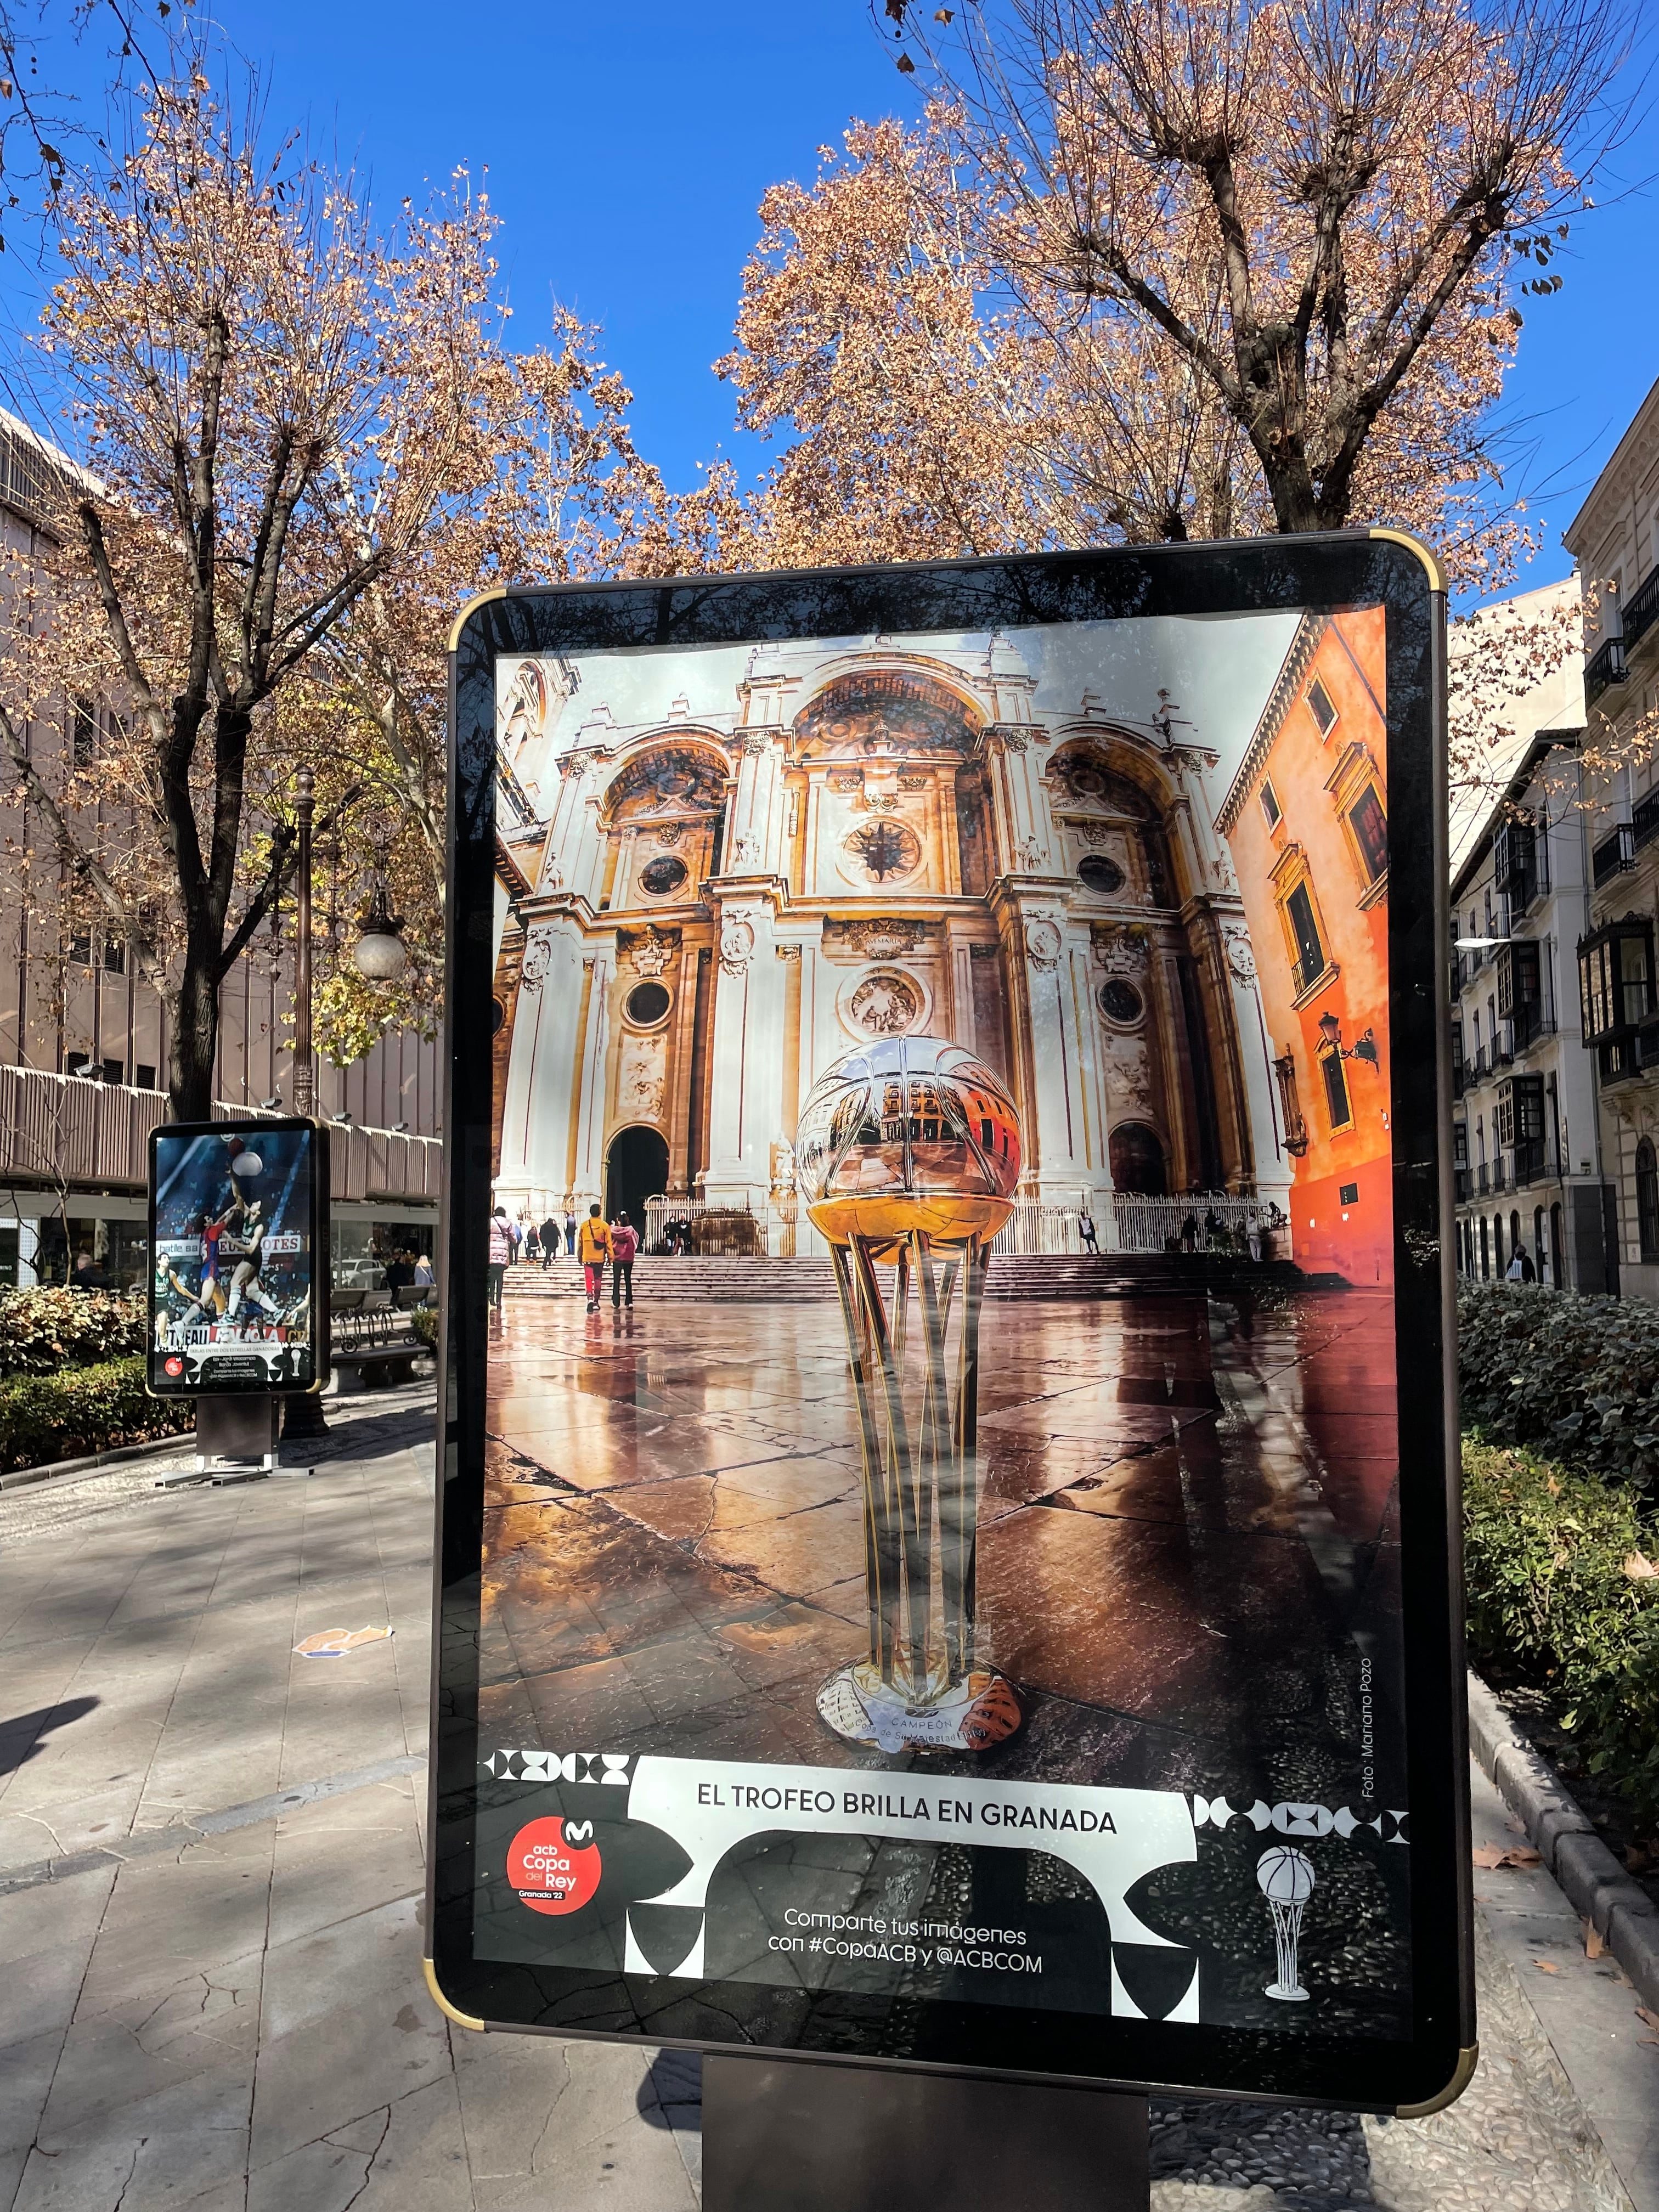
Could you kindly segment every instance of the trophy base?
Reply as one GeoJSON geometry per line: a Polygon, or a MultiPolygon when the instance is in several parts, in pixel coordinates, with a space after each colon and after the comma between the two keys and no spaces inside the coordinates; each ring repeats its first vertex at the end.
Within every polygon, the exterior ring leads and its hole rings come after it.
{"type": "Polygon", "coordinates": [[[866,1659],[841,1668],[824,1682],[817,1697],[817,1711],[825,1723],[846,1739],[892,1753],[908,1750],[984,1752],[1017,1731],[1024,1717],[1017,1697],[1006,1678],[993,1669],[977,1669],[954,1684],[942,1680],[923,1700],[915,1701],[883,1680],[878,1668],[866,1659]]]}
{"type": "Polygon", "coordinates": [[[1263,1993],[1269,1997],[1280,2001],[1298,2002],[1309,2001],[1310,1992],[1301,1986],[1287,1987],[1276,1981],[1266,1986],[1263,1993]]]}

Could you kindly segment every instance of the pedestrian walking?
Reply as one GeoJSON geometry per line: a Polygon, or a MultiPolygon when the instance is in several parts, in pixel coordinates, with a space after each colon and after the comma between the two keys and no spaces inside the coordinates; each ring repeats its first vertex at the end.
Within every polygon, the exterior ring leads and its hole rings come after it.
{"type": "Polygon", "coordinates": [[[1527,1264],[1522,1249],[1517,1244],[1505,1273],[1505,1280],[1520,1284],[1527,1279],[1527,1264]]]}
{"type": "Polygon", "coordinates": [[[578,1223],[574,1209],[567,1209],[564,1223],[567,1256],[576,1256],[578,1232],[578,1223]]]}
{"type": "Polygon", "coordinates": [[[561,1249],[561,1237],[560,1224],[557,1218],[550,1215],[540,1225],[541,1262],[544,1273],[561,1249]]]}
{"type": "Polygon", "coordinates": [[[1263,1257],[1262,1224],[1259,1211],[1252,1207],[1247,1218],[1247,1243],[1249,1258],[1253,1264],[1260,1264],[1263,1257]]]}
{"type": "Polygon", "coordinates": [[[512,1240],[505,1209],[497,1206],[490,1218],[487,1273],[487,1301],[489,1307],[499,1310],[501,1306],[505,1271],[512,1258],[512,1240]]]}
{"type": "Polygon", "coordinates": [[[621,1212],[611,1231],[612,1271],[612,1308],[624,1303],[630,1309],[633,1304],[632,1270],[640,1242],[637,1233],[629,1224],[628,1213],[621,1212]]]}
{"type": "Polygon", "coordinates": [[[1079,1231],[1081,1243],[1085,1250],[1097,1255],[1098,1248],[1096,1225],[1086,1206],[1079,1214],[1079,1231]]]}
{"type": "Polygon", "coordinates": [[[526,1264],[534,1265],[540,1261],[540,1243],[538,1226],[532,1222],[528,1227],[524,1243],[524,1257],[526,1264]]]}
{"type": "Polygon", "coordinates": [[[599,1201],[590,1204],[588,1216],[580,1224],[578,1240],[578,1253],[584,1267],[588,1312],[597,1311],[603,1289],[605,1266],[611,1255],[611,1233],[604,1219],[599,1201]]]}
{"type": "Polygon", "coordinates": [[[417,1256],[413,1278],[413,1286],[424,1290],[435,1286],[435,1277],[429,1254],[422,1253],[417,1256]]]}
{"type": "Polygon", "coordinates": [[[509,1235],[512,1247],[511,1263],[517,1264],[521,1258],[524,1237],[524,1228],[521,1221],[515,1218],[509,1222],[509,1235]]]}
{"type": "Polygon", "coordinates": [[[1189,1254],[1196,1251],[1199,1234],[1199,1224],[1195,1214],[1189,1211],[1182,1222],[1180,1232],[1180,1242],[1182,1251],[1189,1254]]]}

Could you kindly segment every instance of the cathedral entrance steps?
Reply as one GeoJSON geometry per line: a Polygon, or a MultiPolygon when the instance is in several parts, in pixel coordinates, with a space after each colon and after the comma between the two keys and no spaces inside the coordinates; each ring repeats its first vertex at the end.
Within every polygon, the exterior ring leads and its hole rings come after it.
{"type": "MultiPolygon", "coordinates": [[[[1256,1264],[1230,1255],[1116,1253],[1095,1255],[993,1255],[986,1296],[1007,1302],[1106,1299],[1162,1294],[1231,1293],[1250,1290],[1310,1290],[1348,1287],[1340,1275],[1309,1275],[1288,1261],[1267,1261],[1256,1264]]],[[[817,1304],[835,1301],[835,1279],[829,1260],[708,1255],[643,1258],[635,1264],[635,1285],[640,1299],[715,1303],[817,1304]]],[[[547,1268],[522,1265],[507,1269],[504,1287],[507,1297],[583,1297],[584,1277],[575,1262],[564,1258],[547,1268]]]]}

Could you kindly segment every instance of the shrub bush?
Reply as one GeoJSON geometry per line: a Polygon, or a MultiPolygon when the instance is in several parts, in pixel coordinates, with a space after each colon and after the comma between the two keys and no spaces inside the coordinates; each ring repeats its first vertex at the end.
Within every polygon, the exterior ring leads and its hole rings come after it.
{"type": "Polygon", "coordinates": [[[1488,1441],[1534,1445],[1562,1465],[1637,1485],[1650,1496],[1659,1486],[1659,1310],[1641,1301],[1567,1294],[1537,1287],[1506,1285],[1461,1286],[1458,1304],[1460,1380],[1463,1425],[1488,1441]]]}
{"type": "Polygon", "coordinates": [[[1635,1486],[1553,1468],[1523,1451],[1466,1441],[1463,1449],[1466,1576],[1470,1647],[1477,1663],[1514,1665],[1547,1692],[1561,1724],[1582,1741],[1589,1765],[1627,1798],[1647,1833],[1659,1831],[1659,1576],[1649,1571],[1659,1550],[1659,1531],[1635,1486]]]}
{"type": "Polygon", "coordinates": [[[147,1317],[145,1299],[94,1291],[86,1293],[64,1286],[0,1291],[0,1376],[56,1373],[66,1366],[81,1366],[143,1352],[146,1347],[147,1317]]]}
{"type": "Polygon", "coordinates": [[[435,1349],[438,1339],[439,1312],[435,1307],[416,1307],[410,1311],[408,1317],[411,1331],[427,1347],[435,1349]]]}
{"type": "Polygon", "coordinates": [[[188,1430],[194,1423],[193,1401],[157,1401],[144,1394],[145,1360],[139,1355],[43,1374],[15,1375],[0,1382],[0,1472],[38,1466],[188,1430]]]}

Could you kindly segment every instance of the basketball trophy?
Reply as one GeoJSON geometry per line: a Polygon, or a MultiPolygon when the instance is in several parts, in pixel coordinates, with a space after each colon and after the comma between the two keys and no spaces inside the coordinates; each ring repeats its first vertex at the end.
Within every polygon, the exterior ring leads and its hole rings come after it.
{"type": "Polygon", "coordinates": [[[1018,1113],[1003,1082],[966,1048],[932,1036],[890,1037],[843,1056],[815,1085],[800,1117],[796,1141],[798,1179],[811,1220],[829,1242],[847,1334],[861,1445],[869,1640],[867,1656],[836,1671],[817,1694],[819,1716],[842,1736],[886,1752],[983,1750],[1012,1735],[1022,1719],[1018,1702],[1004,1676],[975,1661],[975,1592],[978,1485],[976,1417],[979,1327],[991,1242],[1010,1216],[1022,1160],[1018,1113]],[[890,1305],[877,1273],[891,1269],[890,1305]]]}
{"type": "Polygon", "coordinates": [[[1306,2002],[1310,1993],[1300,1984],[1297,1954],[1298,1935],[1304,1911],[1316,1883],[1315,1869],[1308,1856],[1291,1845],[1282,1844],[1266,1852],[1257,1864],[1257,1879],[1273,1917],[1277,1953],[1277,1978],[1263,1991],[1267,1996],[1285,2002],[1306,2002]]]}

